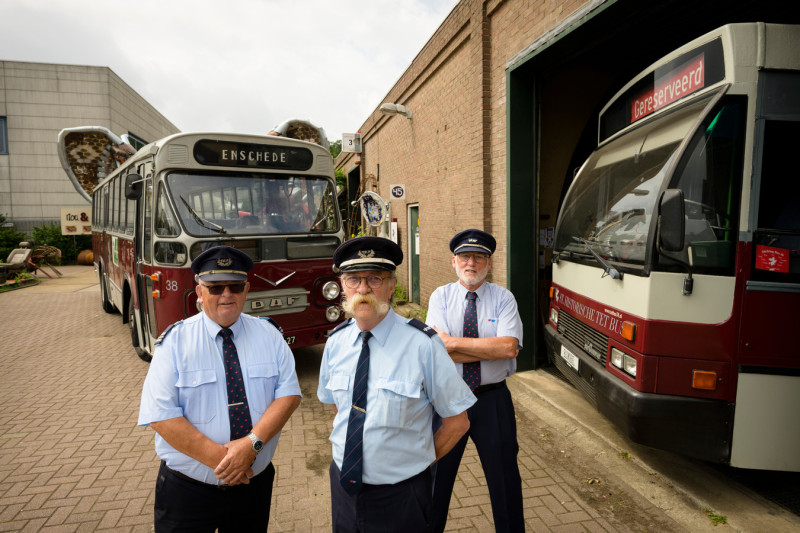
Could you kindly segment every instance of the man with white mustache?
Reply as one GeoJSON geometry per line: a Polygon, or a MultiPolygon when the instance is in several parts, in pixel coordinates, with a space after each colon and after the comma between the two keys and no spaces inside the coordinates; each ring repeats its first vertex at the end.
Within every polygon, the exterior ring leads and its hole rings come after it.
{"type": "Polygon", "coordinates": [[[337,327],[330,335],[323,353],[317,394],[321,402],[332,404],[335,414],[331,436],[333,460],[330,467],[333,532],[430,532],[432,485],[430,465],[448,452],[469,428],[466,411],[476,400],[456,371],[441,340],[433,330],[418,320],[401,318],[390,307],[396,282],[395,269],[403,260],[402,250],[392,240],[376,237],[361,237],[344,242],[334,253],[334,269],[340,272],[345,298],[342,306],[351,319],[337,327]],[[430,431],[435,410],[442,418],[441,428],[434,434],[430,431]]]}
{"type": "Polygon", "coordinates": [[[522,505],[521,479],[517,462],[518,448],[514,407],[505,379],[516,371],[516,358],[522,346],[522,324],[513,294],[504,288],[486,281],[497,242],[489,233],[474,228],[457,233],[451,240],[452,264],[459,281],[438,288],[431,294],[426,322],[438,332],[458,370],[479,401],[468,410],[470,428],[450,452],[435,465],[434,500],[434,532],[444,532],[453,488],[468,437],[472,438],[480,457],[489,491],[496,532],[522,532],[525,528],[522,505]]]}

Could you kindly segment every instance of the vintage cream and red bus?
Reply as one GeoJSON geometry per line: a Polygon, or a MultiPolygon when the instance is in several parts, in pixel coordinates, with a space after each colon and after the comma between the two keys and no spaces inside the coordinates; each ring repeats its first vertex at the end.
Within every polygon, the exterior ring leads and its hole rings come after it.
{"type": "MultiPolygon", "coordinates": [[[[141,358],[149,361],[155,340],[170,324],[199,312],[190,261],[206,248],[226,243],[247,253],[256,263],[249,276],[250,288],[244,311],[250,315],[271,317],[282,328],[287,343],[294,348],[325,342],[328,333],[340,320],[340,288],[332,267],[332,253],[345,238],[337,206],[333,161],[321,127],[314,143],[278,135],[261,136],[207,133],[175,134],[141,148],[93,188],[93,242],[94,260],[100,280],[102,307],[107,311],[122,310],[123,321],[130,325],[132,343],[141,358]]],[[[304,131],[314,131],[307,122],[304,131]]]]}
{"type": "Polygon", "coordinates": [[[747,468],[800,471],[800,346],[794,337],[800,330],[800,183],[795,159],[800,125],[800,27],[755,23],[727,25],[699,38],[661,59],[622,88],[599,113],[599,145],[580,169],[563,200],[556,228],[549,319],[545,329],[550,359],[596,407],[636,442],[706,460],[747,468]]]}

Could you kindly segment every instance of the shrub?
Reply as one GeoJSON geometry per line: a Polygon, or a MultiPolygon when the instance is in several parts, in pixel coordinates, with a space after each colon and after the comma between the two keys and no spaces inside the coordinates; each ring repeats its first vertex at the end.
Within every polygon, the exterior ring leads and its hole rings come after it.
{"type": "Polygon", "coordinates": [[[56,224],[48,224],[33,229],[33,237],[36,246],[52,246],[57,248],[61,251],[62,257],[62,263],[75,263],[79,252],[85,249],[91,249],[91,235],[62,235],[60,226],[56,224]]]}
{"type": "Polygon", "coordinates": [[[5,261],[12,250],[18,248],[20,242],[28,240],[26,235],[23,233],[18,231],[12,227],[2,227],[2,225],[7,219],[4,215],[0,214],[0,262],[5,262],[5,261]]]}

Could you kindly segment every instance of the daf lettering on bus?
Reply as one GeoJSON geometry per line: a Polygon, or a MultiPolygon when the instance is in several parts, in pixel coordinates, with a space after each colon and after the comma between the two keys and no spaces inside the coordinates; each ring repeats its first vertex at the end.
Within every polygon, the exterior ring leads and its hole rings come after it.
{"type": "Polygon", "coordinates": [[[653,88],[649,89],[633,100],[631,111],[631,123],[635,122],[664,107],[686,96],[703,88],[705,79],[704,54],[701,54],[678,70],[672,71],[655,80],[653,88]]]}

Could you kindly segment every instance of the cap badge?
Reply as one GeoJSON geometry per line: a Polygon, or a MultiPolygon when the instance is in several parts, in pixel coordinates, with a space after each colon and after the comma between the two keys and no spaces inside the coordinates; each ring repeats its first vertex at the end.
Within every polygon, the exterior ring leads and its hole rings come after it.
{"type": "Polygon", "coordinates": [[[469,241],[467,242],[474,243],[478,242],[478,240],[476,239],[471,238],[467,240],[469,241]]]}
{"type": "Polygon", "coordinates": [[[218,259],[217,260],[217,265],[220,267],[227,267],[231,266],[233,262],[232,259],[228,258],[220,258],[218,259]]]}
{"type": "Polygon", "coordinates": [[[368,258],[372,258],[376,255],[375,254],[374,250],[363,250],[358,252],[358,257],[364,259],[368,258]]]}

